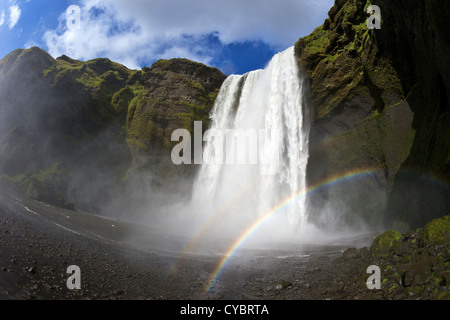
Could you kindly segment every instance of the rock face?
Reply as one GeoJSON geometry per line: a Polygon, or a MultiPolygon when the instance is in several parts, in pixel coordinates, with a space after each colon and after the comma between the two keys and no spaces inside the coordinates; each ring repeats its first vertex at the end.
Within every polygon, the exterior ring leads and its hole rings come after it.
{"type": "Polygon", "coordinates": [[[414,113],[413,127],[416,132],[415,139],[408,157],[397,174],[389,199],[386,218],[388,223],[396,218],[406,221],[413,226],[419,226],[450,211],[450,107],[449,103],[450,89],[450,37],[446,31],[449,27],[450,4],[446,1],[384,1],[380,4],[386,7],[386,26],[379,37],[384,40],[383,51],[393,62],[405,90],[410,93],[408,100],[414,113]],[[408,14],[401,14],[403,8],[407,8],[408,14]],[[410,173],[421,172],[421,177],[410,173]]]}
{"type": "Polygon", "coordinates": [[[450,44],[449,37],[444,31],[449,29],[448,15],[450,7],[445,1],[377,1],[382,17],[382,29],[370,31],[365,22],[369,16],[366,12],[372,1],[343,1],[337,0],[324,24],[316,29],[311,35],[301,39],[296,44],[296,52],[310,86],[310,103],[314,108],[314,119],[311,130],[310,153],[308,180],[311,186],[321,186],[310,196],[310,203],[313,213],[311,218],[320,223],[323,217],[330,222],[330,214],[337,221],[357,226],[363,221],[373,226],[396,225],[422,226],[431,219],[446,214],[450,209],[450,191],[448,187],[450,180],[450,111],[448,100],[450,90],[449,61],[450,44]]]}
{"type": "Polygon", "coordinates": [[[132,70],[106,59],[99,59],[83,62],[64,56],[54,59],[43,50],[35,47],[27,50],[15,50],[0,61],[0,170],[6,179],[18,182],[32,197],[62,206],[82,208],[98,211],[109,210],[105,206],[133,185],[142,192],[151,192],[153,186],[159,186],[193,175],[195,168],[190,166],[176,167],[170,160],[170,151],[175,142],[171,142],[172,131],[178,128],[190,129],[195,120],[208,121],[208,115],[225,75],[216,69],[184,59],[160,60],[151,67],[140,70],[132,70]]]}

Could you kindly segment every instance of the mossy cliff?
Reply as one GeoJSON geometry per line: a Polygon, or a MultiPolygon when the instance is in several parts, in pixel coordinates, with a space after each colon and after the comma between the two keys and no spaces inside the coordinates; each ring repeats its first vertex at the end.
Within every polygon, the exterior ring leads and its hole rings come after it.
{"type": "Polygon", "coordinates": [[[191,176],[195,168],[190,166],[174,166],[170,160],[171,147],[176,143],[170,141],[172,132],[176,128],[190,129],[195,120],[206,121],[216,95],[225,77],[219,70],[184,59],[162,60],[157,62],[150,68],[131,70],[107,59],[96,59],[84,62],[64,56],[54,59],[43,50],[35,47],[27,50],[19,49],[9,54],[0,61],[0,172],[6,180],[19,182],[33,197],[64,206],[99,210],[102,205],[118,197],[125,187],[136,183],[138,177],[151,186],[174,182],[167,180],[191,176]]]}
{"type": "Polygon", "coordinates": [[[450,28],[448,17],[450,5],[445,1],[347,1],[337,0],[324,24],[296,43],[296,53],[310,88],[309,103],[313,108],[308,175],[309,184],[314,185],[331,177],[348,177],[329,187],[322,188],[311,196],[310,202],[313,213],[311,218],[320,221],[320,216],[330,211],[341,221],[356,225],[362,220],[373,226],[407,225],[417,227],[450,211],[450,165],[450,111],[448,103],[450,89],[449,66],[450,41],[445,31],[450,28]],[[382,29],[369,30],[366,23],[368,16],[367,9],[372,2],[381,8],[382,29]],[[333,208],[327,207],[325,203],[333,203],[333,208]]]}

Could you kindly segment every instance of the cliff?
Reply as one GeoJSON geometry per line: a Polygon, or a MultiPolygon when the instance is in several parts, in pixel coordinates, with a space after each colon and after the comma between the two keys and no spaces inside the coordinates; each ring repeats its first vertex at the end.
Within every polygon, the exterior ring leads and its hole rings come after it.
{"type": "Polygon", "coordinates": [[[43,50],[35,47],[27,50],[18,49],[8,55],[0,61],[0,111],[1,115],[0,138],[0,170],[5,179],[17,182],[34,198],[62,206],[84,208],[93,211],[104,211],[127,187],[150,193],[164,184],[174,186],[173,179],[187,178],[194,173],[195,168],[190,166],[174,166],[170,160],[170,150],[175,143],[171,141],[171,133],[178,128],[190,129],[195,120],[207,121],[217,93],[226,76],[217,69],[184,59],[160,60],[151,67],[140,70],[131,70],[107,59],[99,59],[83,62],[64,56],[54,59],[43,50]]]}
{"type": "Polygon", "coordinates": [[[314,212],[311,217],[320,223],[320,217],[332,211],[340,213],[341,219],[357,226],[362,220],[373,226],[394,226],[402,229],[421,226],[432,219],[450,213],[450,191],[448,186],[450,181],[450,111],[448,100],[450,89],[449,69],[450,65],[450,42],[445,30],[449,30],[449,4],[444,1],[345,1],[337,0],[324,24],[316,29],[311,35],[301,39],[296,44],[296,52],[310,87],[310,105],[314,108],[308,174],[309,185],[315,185],[332,177],[340,183],[324,187],[310,197],[310,204],[314,212]],[[369,30],[366,24],[368,6],[373,3],[380,7],[382,20],[381,29],[369,30]],[[334,207],[326,207],[331,202],[334,207]]]}

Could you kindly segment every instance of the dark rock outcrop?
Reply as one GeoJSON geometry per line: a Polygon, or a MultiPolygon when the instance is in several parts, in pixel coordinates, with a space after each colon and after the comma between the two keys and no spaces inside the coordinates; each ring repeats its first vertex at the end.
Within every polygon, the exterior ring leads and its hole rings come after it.
{"type": "Polygon", "coordinates": [[[450,89],[450,38],[447,31],[450,27],[450,4],[446,1],[390,1],[382,0],[380,6],[384,12],[383,17],[384,25],[379,36],[383,54],[391,60],[405,91],[409,92],[408,101],[414,114],[413,127],[416,133],[413,145],[407,158],[403,163],[395,178],[393,189],[390,195],[387,209],[386,222],[390,223],[396,219],[404,220],[413,227],[417,227],[450,211],[450,107],[449,103],[450,89]]]}
{"type": "Polygon", "coordinates": [[[448,20],[449,4],[443,1],[377,1],[382,17],[382,29],[370,31],[365,22],[369,16],[366,12],[372,1],[337,1],[329,13],[329,18],[309,36],[299,40],[296,45],[296,52],[310,86],[310,102],[314,109],[314,119],[311,130],[310,153],[308,180],[311,187],[330,181],[311,195],[310,204],[313,210],[312,219],[320,223],[322,215],[334,214],[336,220],[357,226],[362,221],[374,226],[410,225],[417,228],[433,218],[441,216],[450,210],[449,170],[450,148],[450,111],[448,103],[448,95],[450,91],[449,65],[450,42],[445,32],[450,27],[448,20]]]}

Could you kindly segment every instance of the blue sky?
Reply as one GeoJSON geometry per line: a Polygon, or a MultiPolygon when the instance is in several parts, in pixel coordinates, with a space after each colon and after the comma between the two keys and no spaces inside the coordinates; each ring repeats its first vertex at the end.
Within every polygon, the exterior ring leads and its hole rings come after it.
{"type": "Polygon", "coordinates": [[[219,68],[227,74],[235,73],[240,74],[264,67],[274,54],[295,44],[298,38],[309,34],[325,20],[335,0],[137,0],[0,0],[0,57],[4,56],[15,49],[39,46],[55,57],[65,54],[76,59],[85,60],[101,57],[106,57],[123,64],[133,69],[149,66],[157,60],[180,57],[194,60],[219,68]],[[78,16],[75,11],[67,11],[70,6],[80,11],[78,16]],[[75,21],[79,24],[68,25],[67,21],[75,21]]]}

